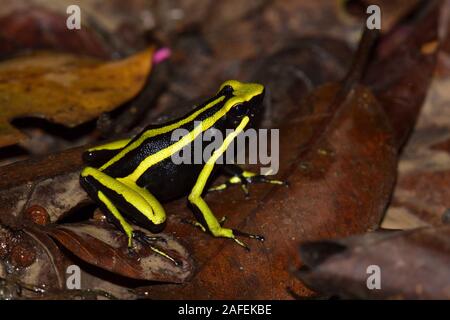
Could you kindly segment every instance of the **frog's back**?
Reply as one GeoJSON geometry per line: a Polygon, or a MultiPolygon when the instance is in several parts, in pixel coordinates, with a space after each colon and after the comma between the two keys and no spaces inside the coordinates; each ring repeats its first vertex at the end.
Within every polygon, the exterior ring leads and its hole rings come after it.
{"type": "MultiPolygon", "coordinates": [[[[186,144],[179,143],[183,133],[191,133],[199,123],[217,115],[223,104],[214,97],[182,118],[160,126],[150,126],[146,128],[138,135],[119,153],[99,169],[115,178],[129,179],[135,182],[138,186],[145,187],[158,198],[162,200],[180,197],[188,193],[195,183],[202,167],[202,163],[195,164],[194,154],[200,150],[193,150],[198,144],[190,138],[186,144]],[[177,162],[174,157],[180,154],[181,145],[183,150],[190,149],[191,159],[184,159],[185,164],[177,162]],[[181,130],[174,134],[177,129],[181,130]]],[[[225,119],[219,118],[209,130],[216,129],[225,132],[225,119]]],[[[201,139],[200,135],[195,139],[201,139]]]]}

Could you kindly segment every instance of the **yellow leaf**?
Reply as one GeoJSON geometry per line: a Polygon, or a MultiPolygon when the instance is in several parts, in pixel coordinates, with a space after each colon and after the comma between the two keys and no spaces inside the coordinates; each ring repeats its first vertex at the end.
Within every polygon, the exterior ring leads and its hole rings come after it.
{"type": "Polygon", "coordinates": [[[9,120],[24,116],[32,116],[44,118],[67,126],[72,127],[92,119],[103,113],[111,110],[134,97],[142,88],[151,69],[153,48],[141,52],[122,60],[105,62],[90,58],[58,53],[40,53],[8,60],[0,63],[0,147],[10,145],[18,142],[25,137],[21,132],[10,125],[9,120]]]}

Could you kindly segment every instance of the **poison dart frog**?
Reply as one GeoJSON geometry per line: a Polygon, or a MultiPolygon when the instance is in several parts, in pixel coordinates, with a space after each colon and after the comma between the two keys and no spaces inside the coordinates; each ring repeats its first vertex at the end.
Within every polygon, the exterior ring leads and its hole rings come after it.
{"type": "Polygon", "coordinates": [[[203,198],[208,181],[217,168],[222,168],[231,178],[223,184],[209,190],[222,190],[233,184],[240,184],[247,193],[246,184],[258,182],[281,184],[285,183],[241,169],[235,165],[216,165],[217,159],[224,154],[230,144],[248,125],[258,112],[264,96],[264,86],[256,83],[244,83],[234,80],[228,80],[222,84],[216,95],[201,104],[181,118],[159,125],[150,125],[132,139],[123,139],[88,149],[83,155],[84,161],[89,165],[81,171],[80,182],[87,193],[100,207],[110,221],[123,230],[128,239],[128,246],[133,247],[133,240],[143,241],[151,246],[153,251],[175,261],[175,260],[153,244],[162,238],[145,236],[141,231],[133,230],[130,221],[154,233],[162,231],[166,221],[166,214],[161,202],[186,196],[193,208],[197,220],[190,222],[215,237],[222,237],[231,239],[244,248],[249,248],[237,237],[247,237],[263,241],[263,236],[250,234],[223,226],[223,220],[219,221],[203,198]],[[218,130],[224,134],[231,131],[207,160],[199,164],[175,164],[171,157],[185,147],[193,147],[195,138],[212,129],[218,130]],[[187,134],[177,141],[173,141],[172,136],[173,130],[183,128],[187,134]]]}

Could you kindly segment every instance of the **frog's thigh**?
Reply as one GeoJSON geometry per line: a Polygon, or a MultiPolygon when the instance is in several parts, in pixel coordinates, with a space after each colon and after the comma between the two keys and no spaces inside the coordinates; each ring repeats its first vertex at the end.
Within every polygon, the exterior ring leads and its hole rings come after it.
{"type": "MultiPolygon", "coordinates": [[[[93,167],[86,167],[81,174],[82,179],[91,180],[89,189],[94,189],[96,191],[101,191],[110,199],[111,199],[115,206],[122,210],[128,211],[133,209],[135,214],[141,214],[145,216],[154,224],[160,224],[161,217],[155,215],[152,207],[152,203],[147,202],[146,198],[141,194],[128,185],[116,179],[93,167]],[[117,201],[119,197],[120,201],[117,201]],[[122,206],[126,206],[123,209],[122,206]]],[[[92,191],[89,193],[92,195],[92,191]]]]}
{"type": "Polygon", "coordinates": [[[153,223],[159,224],[164,222],[166,216],[165,211],[163,207],[159,201],[157,200],[155,196],[151,194],[148,190],[141,187],[132,182],[128,182],[124,181],[123,183],[125,184],[136,192],[142,197],[143,197],[148,204],[152,207],[154,214],[153,220],[157,222],[153,223]]]}

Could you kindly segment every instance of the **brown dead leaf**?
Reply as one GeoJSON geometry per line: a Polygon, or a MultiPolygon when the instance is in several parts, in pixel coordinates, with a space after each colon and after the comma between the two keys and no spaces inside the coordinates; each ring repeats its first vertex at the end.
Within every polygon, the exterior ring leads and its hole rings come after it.
{"type": "MultiPolygon", "coordinates": [[[[12,281],[18,279],[31,286],[35,286],[43,288],[47,290],[61,289],[65,288],[65,272],[68,265],[70,265],[69,261],[61,252],[52,239],[38,229],[24,225],[20,230],[14,230],[0,225],[0,278],[12,281]]],[[[27,297],[34,296],[33,292],[24,291],[22,296],[27,297]]]]}
{"type": "Polygon", "coordinates": [[[302,244],[300,251],[302,259],[307,267],[298,273],[300,278],[312,288],[324,294],[331,295],[336,295],[347,298],[374,299],[450,299],[450,271],[448,267],[450,263],[450,226],[442,226],[441,227],[425,228],[400,232],[385,232],[353,237],[337,241],[321,241],[302,244]],[[375,271],[368,272],[368,266],[378,266],[380,273],[380,282],[381,288],[377,290],[369,290],[367,286],[368,277],[375,271]]]}
{"type": "MultiPolygon", "coordinates": [[[[92,220],[84,223],[59,225],[54,228],[49,228],[48,233],[74,254],[88,263],[126,277],[143,280],[162,281],[176,283],[181,283],[187,280],[192,274],[193,265],[188,253],[185,248],[174,239],[166,235],[161,234],[160,237],[164,238],[167,242],[156,242],[154,245],[178,261],[181,265],[176,265],[168,259],[154,252],[147,246],[142,246],[139,242],[135,241],[135,252],[130,252],[127,246],[127,239],[123,232],[110,224],[100,221],[92,220]]],[[[140,230],[147,233],[150,236],[154,236],[143,229],[135,228],[135,230],[140,230]]]]}
{"type": "Polygon", "coordinates": [[[43,118],[72,127],[92,119],[104,112],[109,111],[132,98],[142,89],[151,67],[153,50],[151,48],[122,60],[103,62],[90,58],[58,53],[43,53],[11,59],[0,63],[0,108],[1,112],[0,129],[0,146],[12,145],[25,137],[10,125],[9,121],[15,118],[23,116],[34,116],[43,118]]]}
{"type": "Polygon", "coordinates": [[[448,13],[450,6],[449,2],[443,2],[439,23],[440,27],[439,42],[433,41],[437,36],[437,14],[430,10],[427,15],[417,21],[417,30],[409,31],[403,42],[401,50],[393,50],[391,68],[383,71],[393,74],[392,88],[387,90],[385,85],[382,94],[385,109],[392,115],[398,132],[404,137],[412,129],[411,120],[416,112],[421,112],[413,132],[408,142],[403,149],[399,164],[399,175],[392,202],[382,223],[382,228],[395,229],[408,229],[428,225],[438,226],[442,224],[442,216],[445,210],[450,207],[450,151],[448,147],[450,139],[450,109],[448,105],[450,101],[449,91],[450,83],[444,64],[436,65],[436,55],[444,56],[450,42],[449,32],[450,28],[448,13]],[[433,70],[438,70],[442,76],[432,76],[433,70]],[[413,114],[406,115],[407,109],[416,110],[413,114]],[[420,81],[426,82],[421,86],[420,81]],[[430,54],[430,48],[434,50],[430,54]],[[393,67],[397,61],[397,67],[393,67]],[[422,105],[426,93],[426,99],[422,105]]]}
{"type": "Polygon", "coordinates": [[[416,10],[411,18],[380,39],[375,56],[368,66],[365,79],[382,105],[389,117],[395,132],[397,144],[399,149],[403,146],[413,130],[432,80],[433,72],[436,64],[439,45],[438,25],[441,7],[441,1],[425,1],[416,10]]]}

